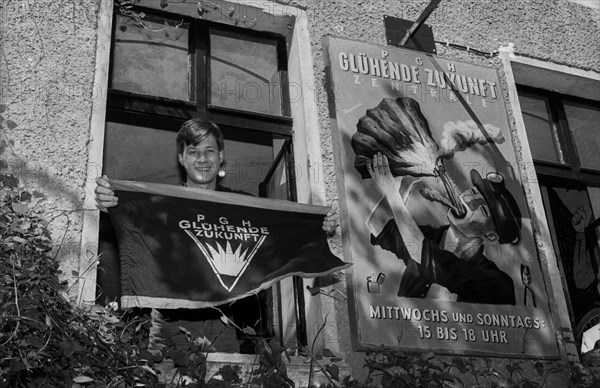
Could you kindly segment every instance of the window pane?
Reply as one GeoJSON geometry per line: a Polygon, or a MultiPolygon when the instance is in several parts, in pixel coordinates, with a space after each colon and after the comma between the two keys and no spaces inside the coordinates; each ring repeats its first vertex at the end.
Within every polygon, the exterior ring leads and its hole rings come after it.
{"type": "Polygon", "coordinates": [[[274,115],[281,115],[281,89],[279,72],[278,68],[277,41],[272,39],[258,38],[234,33],[211,30],[210,47],[210,72],[211,92],[210,101],[212,105],[274,115]]]}
{"type": "Polygon", "coordinates": [[[267,198],[280,199],[289,200],[288,192],[288,188],[287,181],[288,183],[286,164],[286,158],[284,155],[278,162],[273,171],[273,173],[265,183],[265,194],[267,198]]]}
{"type": "Polygon", "coordinates": [[[103,171],[110,179],[129,180],[158,183],[179,184],[182,178],[177,157],[176,140],[176,132],[111,122],[107,122],[106,126],[103,163],[103,171]]]}
{"type": "Polygon", "coordinates": [[[546,97],[527,92],[519,91],[519,99],[528,138],[533,158],[537,159],[564,163],[563,155],[560,146],[557,129],[552,120],[548,102],[546,97]]]}
{"type": "Polygon", "coordinates": [[[150,16],[146,16],[141,23],[122,15],[117,15],[115,30],[111,88],[141,94],[188,101],[189,95],[188,34],[189,25],[181,21],[171,20],[150,16]]]}
{"type": "Polygon", "coordinates": [[[592,106],[568,101],[564,100],[564,107],[570,131],[573,135],[581,166],[596,169],[600,169],[600,109],[592,106]]]}
{"type": "MultiPolygon", "coordinates": [[[[224,152],[226,175],[220,182],[223,186],[248,193],[258,197],[259,194],[259,185],[264,179],[270,168],[273,161],[273,146],[269,143],[271,136],[270,134],[263,135],[253,132],[255,139],[226,138],[224,152]]],[[[227,137],[228,135],[227,127],[221,126],[227,137]]]]}

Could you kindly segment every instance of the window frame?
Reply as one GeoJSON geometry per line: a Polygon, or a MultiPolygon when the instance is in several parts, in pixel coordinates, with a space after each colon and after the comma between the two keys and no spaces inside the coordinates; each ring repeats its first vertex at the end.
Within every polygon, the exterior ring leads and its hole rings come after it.
{"type": "MultiPolygon", "coordinates": [[[[316,82],[307,12],[297,7],[266,1],[247,2],[243,0],[219,1],[214,3],[230,5],[242,13],[251,8],[261,14],[252,19],[249,28],[259,31],[279,32],[286,37],[287,57],[289,72],[289,87],[286,91],[290,96],[291,105],[293,152],[294,160],[298,161],[295,165],[297,198],[299,203],[327,205],[320,137],[313,134],[320,134],[320,122],[314,90],[316,82]]],[[[107,90],[114,2],[103,2],[98,13],[96,54],[95,61],[88,155],[87,178],[84,187],[84,208],[95,210],[95,178],[101,175],[107,105],[107,90]]],[[[79,270],[77,305],[94,304],[97,262],[99,211],[88,211],[83,213],[81,252],[79,259],[79,270]]],[[[316,351],[325,347],[325,340],[314,328],[320,325],[324,316],[330,312],[335,313],[327,298],[319,296],[310,297],[310,292],[304,289],[306,321],[307,329],[307,341],[314,344],[316,351]]],[[[188,3],[169,3],[169,9],[195,17],[198,11],[188,3]]],[[[204,14],[203,19],[231,25],[235,25],[237,21],[213,14],[204,14]]],[[[327,347],[333,350],[340,348],[338,336],[327,338],[327,347]]],[[[160,11],[159,1],[151,1],[145,5],[160,11]]],[[[235,119],[235,125],[252,123],[246,118],[235,119]]],[[[224,117],[216,113],[206,113],[207,118],[216,121],[215,117],[224,117]]],[[[334,325],[338,318],[329,314],[328,322],[334,325]]],[[[312,280],[308,279],[303,284],[312,284],[312,280]]]]}
{"type": "Polygon", "coordinates": [[[514,133],[519,161],[518,170],[523,177],[522,181],[528,198],[528,204],[532,218],[532,226],[537,230],[536,241],[540,260],[546,265],[542,266],[545,286],[549,292],[549,302],[556,327],[572,328],[571,332],[565,330],[558,334],[565,345],[561,352],[566,357],[579,354],[580,349],[576,346],[573,336],[575,329],[570,317],[570,302],[567,284],[560,262],[554,249],[554,245],[542,196],[540,185],[571,185],[578,182],[586,186],[589,194],[591,188],[598,190],[592,185],[588,186],[572,177],[562,178],[550,174],[557,168],[546,170],[546,175],[537,171],[539,165],[532,158],[516,86],[523,85],[544,90],[549,90],[566,95],[593,101],[600,101],[600,73],[567,66],[515,54],[512,47],[500,47],[499,56],[507,85],[508,99],[515,125],[514,133]]]}
{"type": "MultiPolygon", "coordinates": [[[[125,91],[111,88],[115,46],[115,34],[118,16],[125,17],[118,9],[113,10],[113,14],[107,107],[107,121],[139,125],[143,122],[152,123],[149,127],[157,128],[155,120],[167,122],[182,122],[193,117],[204,117],[223,127],[231,126],[239,129],[271,134],[286,139],[284,145],[274,159],[273,163],[283,156],[286,160],[285,166],[288,176],[293,176],[292,129],[293,119],[289,117],[290,103],[283,90],[287,84],[287,58],[285,37],[267,32],[259,32],[185,16],[134,5],[129,11],[149,15],[154,19],[164,18],[174,22],[180,20],[189,25],[188,34],[188,101],[125,91]],[[210,66],[211,36],[212,31],[243,36],[250,36],[256,39],[270,39],[276,42],[277,64],[282,92],[280,94],[281,116],[224,107],[211,104],[210,66]]],[[[296,340],[303,345],[307,345],[306,324],[302,281],[294,277],[293,282],[293,293],[295,309],[296,340]]],[[[274,324],[284,318],[273,319],[272,315],[281,313],[273,310],[273,299],[276,293],[271,293],[266,301],[267,313],[261,313],[261,319],[270,318],[270,322],[263,322],[264,329],[269,333],[277,334],[277,328],[274,324]]],[[[288,200],[297,201],[296,196],[295,180],[291,178],[288,182],[288,200]]],[[[166,125],[164,128],[177,128],[180,126],[166,125]]],[[[223,129],[226,139],[228,133],[223,129]]]]}
{"type": "MultiPolygon", "coordinates": [[[[109,71],[107,94],[107,109],[134,111],[143,114],[165,115],[184,120],[194,117],[202,117],[212,121],[219,125],[235,126],[247,129],[268,132],[288,137],[292,135],[293,119],[290,115],[291,109],[290,104],[287,71],[287,37],[270,31],[245,30],[239,27],[191,17],[186,14],[172,13],[146,6],[135,6],[131,10],[138,13],[142,12],[153,17],[162,17],[172,20],[180,19],[190,25],[188,41],[190,60],[190,85],[192,94],[189,101],[147,95],[111,88],[112,67],[109,71]],[[210,80],[210,29],[263,38],[274,39],[277,43],[277,59],[281,85],[281,116],[273,115],[230,108],[210,104],[210,80]]],[[[112,32],[110,37],[114,37],[116,26],[116,19],[121,12],[116,8],[113,12],[112,32]]],[[[114,61],[114,39],[111,40],[110,64],[114,61]]]]}
{"type": "Polygon", "coordinates": [[[569,126],[563,103],[565,100],[592,106],[594,105],[594,101],[582,97],[567,95],[554,91],[547,90],[517,83],[517,94],[521,91],[547,98],[551,119],[558,132],[559,138],[559,145],[563,153],[564,163],[537,159],[532,154],[536,172],[540,177],[540,181],[550,184],[557,185],[557,182],[564,186],[564,180],[568,180],[571,183],[579,186],[583,184],[594,187],[600,187],[600,165],[598,169],[581,166],[574,138],[569,126]]]}

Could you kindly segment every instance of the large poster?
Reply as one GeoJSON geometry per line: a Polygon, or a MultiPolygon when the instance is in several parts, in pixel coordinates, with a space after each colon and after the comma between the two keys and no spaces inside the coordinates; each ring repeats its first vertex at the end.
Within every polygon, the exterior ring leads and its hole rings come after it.
{"type": "Polygon", "coordinates": [[[335,117],[332,121],[345,254],[354,264],[349,273],[350,312],[355,344],[359,349],[372,348],[383,344],[407,350],[432,350],[449,353],[503,356],[557,357],[558,349],[548,304],[548,299],[519,172],[502,94],[495,68],[448,60],[417,51],[375,45],[330,37],[326,39],[331,100],[335,108],[335,117]]]}

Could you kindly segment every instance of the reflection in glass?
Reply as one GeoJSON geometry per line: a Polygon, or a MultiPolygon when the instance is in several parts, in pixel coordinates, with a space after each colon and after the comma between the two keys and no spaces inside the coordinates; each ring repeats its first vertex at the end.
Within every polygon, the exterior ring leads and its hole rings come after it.
{"type": "Polygon", "coordinates": [[[113,64],[111,80],[111,88],[134,93],[180,100],[189,101],[189,77],[188,38],[189,24],[169,19],[147,16],[140,22],[122,15],[117,15],[116,19],[113,55],[113,64]]]}
{"type": "Polygon", "coordinates": [[[211,48],[210,59],[210,103],[216,106],[274,115],[281,115],[281,90],[277,51],[277,41],[272,39],[258,38],[234,33],[211,30],[210,44],[211,48]]]}
{"type": "Polygon", "coordinates": [[[289,200],[287,179],[286,158],[282,156],[277,162],[272,171],[272,175],[265,182],[265,196],[269,198],[289,200]]]}
{"type": "Polygon", "coordinates": [[[600,110],[597,106],[595,107],[565,100],[564,107],[569,127],[574,139],[581,166],[596,169],[600,169],[600,155],[598,151],[600,148],[600,110]]]}
{"type": "Polygon", "coordinates": [[[103,163],[103,172],[111,179],[130,180],[178,185],[182,180],[177,157],[176,140],[176,132],[111,122],[107,122],[105,136],[105,141],[103,163]]]}
{"type": "Polygon", "coordinates": [[[557,129],[552,120],[548,102],[546,97],[527,92],[519,91],[519,100],[531,151],[534,159],[564,163],[564,160],[558,137],[557,129]]]}

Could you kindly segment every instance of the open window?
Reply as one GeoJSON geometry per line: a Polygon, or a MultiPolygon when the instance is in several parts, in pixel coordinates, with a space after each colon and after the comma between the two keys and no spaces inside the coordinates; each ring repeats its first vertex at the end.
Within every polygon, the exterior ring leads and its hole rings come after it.
{"type": "MultiPolygon", "coordinates": [[[[234,19],[228,11],[224,14],[217,9],[200,14],[196,4],[172,5],[169,13],[157,7],[129,9],[125,14],[119,10],[114,11],[104,144],[102,173],[113,179],[180,184],[182,177],[177,158],[175,139],[177,131],[185,120],[195,117],[204,117],[219,125],[225,137],[225,177],[220,183],[224,186],[258,196],[297,200],[294,172],[293,133],[287,69],[291,35],[289,20],[282,18],[263,25],[259,20],[247,18],[234,19]]],[[[258,335],[306,342],[302,281],[291,280],[260,293],[254,302],[257,307],[243,325],[253,327],[258,335]]],[[[119,295],[118,253],[108,216],[101,214],[98,245],[102,258],[97,275],[99,302],[116,300],[119,295]]]]}

